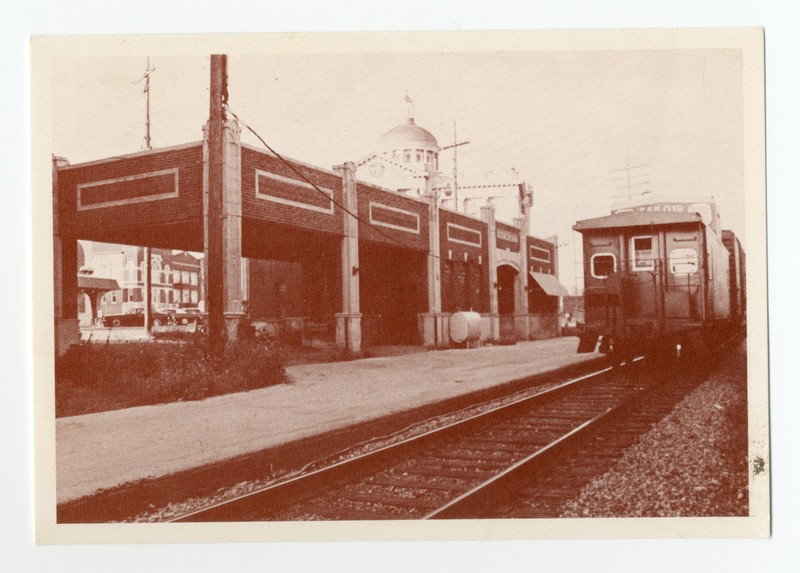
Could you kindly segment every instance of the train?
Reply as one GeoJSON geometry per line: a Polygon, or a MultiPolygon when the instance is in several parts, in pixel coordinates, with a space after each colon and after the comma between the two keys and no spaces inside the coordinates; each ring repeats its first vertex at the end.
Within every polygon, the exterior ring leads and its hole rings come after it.
{"type": "Polygon", "coordinates": [[[746,330],[746,271],[745,254],[740,239],[731,231],[721,229],[719,216],[713,199],[691,200],[662,200],[616,209],[610,215],[577,221],[573,229],[582,234],[584,265],[584,322],[577,327],[579,353],[600,352],[610,356],[615,363],[629,362],[637,355],[683,359],[704,354],[726,339],[746,330]]]}

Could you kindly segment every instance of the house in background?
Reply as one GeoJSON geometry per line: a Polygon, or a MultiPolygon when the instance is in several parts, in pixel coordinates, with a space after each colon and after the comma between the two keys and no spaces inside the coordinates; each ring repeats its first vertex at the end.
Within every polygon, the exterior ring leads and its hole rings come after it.
{"type": "MultiPolygon", "coordinates": [[[[145,251],[143,247],[96,242],[80,241],[78,253],[79,281],[81,276],[86,284],[100,285],[102,292],[94,290],[91,294],[83,288],[79,294],[78,307],[80,326],[90,326],[94,320],[109,314],[122,314],[134,308],[144,308],[145,251]]],[[[162,310],[204,306],[202,260],[187,252],[156,249],[151,249],[151,280],[152,306],[154,310],[162,310]]]]}

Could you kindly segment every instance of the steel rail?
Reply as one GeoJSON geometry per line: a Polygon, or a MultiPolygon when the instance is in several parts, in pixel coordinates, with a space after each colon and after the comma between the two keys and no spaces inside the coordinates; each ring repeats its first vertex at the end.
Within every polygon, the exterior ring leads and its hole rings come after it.
{"type": "MultiPolygon", "coordinates": [[[[486,513],[485,508],[496,504],[496,500],[502,498],[504,493],[514,490],[513,485],[524,479],[529,479],[536,471],[556,462],[560,453],[593,431],[599,432],[638,405],[643,399],[663,389],[667,381],[663,380],[658,383],[641,389],[621,403],[580,424],[543,447],[513,464],[440,507],[428,513],[422,519],[459,519],[472,518],[486,513]]],[[[738,333],[719,344],[717,350],[724,350],[741,340],[741,334],[738,333]]],[[[689,375],[695,379],[685,384],[688,389],[696,387],[704,378],[702,370],[689,375]]],[[[722,356],[721,351],[716,358],[722,356]]],[[[639,357],[635,361],[643,359],[639,357]]]]}
{"type": "Polygon", "coordinates": [[[557,385],[511,401],[461,420],[455,421],[396,443],[296,476],[170,519],[169,522],[232,521],[256,520],[265,514],[272,514],[299,499],[316,496],[317,489],[344,481],[359,473],[365,473],[413,449],[430,440],[445,438],[458,432],[464,432],[492,417],[527,407],[532,403],[554,399],[574,389],[578,385],[595,379],[617,368],[606,367],[599,370],[570,379],[557,385]]]}

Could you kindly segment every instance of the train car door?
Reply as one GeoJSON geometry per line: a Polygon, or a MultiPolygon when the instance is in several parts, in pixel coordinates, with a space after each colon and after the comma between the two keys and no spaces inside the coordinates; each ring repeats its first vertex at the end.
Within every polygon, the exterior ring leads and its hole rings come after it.
{"type": "Polygon", "coordinates": [[[605,324],[607,328],[612,328],[617,322],[621,314],[619,290],[609,283],[609,278],[613,277],[611,283],[615,281],[622,264],[618,238],[614,235],[605,233],[596,235],[584,236],[585,286],[584,299],[586,324],[605,324]]]}
{"type": "Polygon", "coordinates": [[[625,296],[623,302],[626,312],[626,317],[634,319],[658,319],[661,302],[658,295],[660,282],[661,268],[659,257],[659,235],[652,233],[636,233],[629,236],[627,241],[628,255],[626,259],[627,266],[625,296]]]}
{"type": "Polygon", "coordinates": [[[665,259],[666,263],[664,297],[665,319],[673,321],[695,321],[702,320],[704,311],[702,301],[702,246],[700,234],[694,230],[689,231],[665,231],[665,259]]]}

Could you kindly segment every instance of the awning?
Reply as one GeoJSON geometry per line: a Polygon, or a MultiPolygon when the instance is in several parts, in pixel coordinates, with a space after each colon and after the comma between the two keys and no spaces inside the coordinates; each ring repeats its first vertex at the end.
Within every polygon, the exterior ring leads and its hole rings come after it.
{"type": "Polygon", "coordinates": [[[88,290],[111,291],[120,289],[118,283],[115,279],[96,277],[88,275],[84,275],[78,274],[78,288],[81,289],[88,290]]]}
{"type": "Polygon", "coordinates": [[[569,296],[569,292],[558,280],[555,275],[547,274],[536,272],[531,272],[530,274],[536,282],[545,292],[548,296],[569,296]]]}

